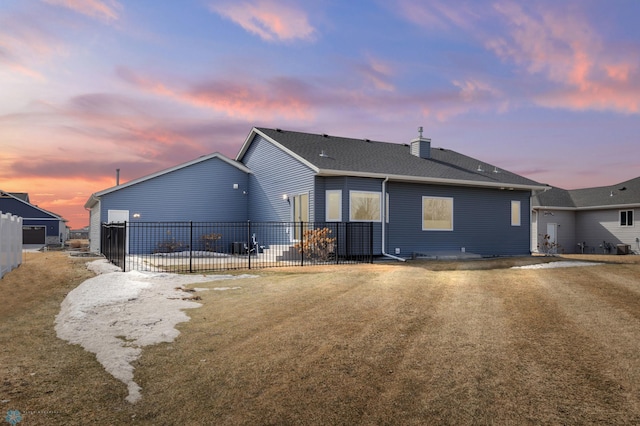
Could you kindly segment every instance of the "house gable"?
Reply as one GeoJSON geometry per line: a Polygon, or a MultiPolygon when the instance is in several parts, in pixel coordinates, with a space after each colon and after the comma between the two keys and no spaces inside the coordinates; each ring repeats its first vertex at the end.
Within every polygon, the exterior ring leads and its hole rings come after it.
{"type": "Polygon", "coordinates": [[[307,162],[302,160],[296,155],[254,129],[251,134],[251,139],[246,143],[237,158],[253,171],[249,178],[249,219],[253,221],[292,221],[292,203],[295,203],[295,197],[304,194],[308,194],[309,204],[309,220],[316,220],[315,204],[314,177],[318,171],[307,162]]]}
{"type": "Polygon", "coordinates": [[[242,190],[247,184],[247,167],[239,167],[224,160],[216,155],[164,171],[99,193],[100,203],[100,215],[103,221],[107,219],[109,210],[128,210],[130,214],[129,221],[134,219],[142,221],[224,221],[236,220],[246,216],[246,197],[242,190]],[[214,208],[223,204],[224,208],[214,208]]]}

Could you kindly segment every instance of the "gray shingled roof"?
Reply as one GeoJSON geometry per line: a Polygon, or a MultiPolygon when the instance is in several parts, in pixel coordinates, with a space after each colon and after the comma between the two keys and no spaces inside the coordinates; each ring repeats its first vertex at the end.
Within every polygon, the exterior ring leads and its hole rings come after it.
{"type": "Polygon", "coordinates": [[[534,197],[533,206],[571,208],[584,208],[606,206],[612,206],[640,204],[640,177],[638,177],[615,185],[571,190],[567,190],[555,187],[548,191],[539,194],[534,197]]]}
{"type": "Polygon", "coordinates": [[[544,187],[542,184],[484,162],[447,149],[432,147],[430,160],[411,155],[410,145],[341,137],[330,135],[313,134],[275,129],[255,128],[260,132],[292,152],[323,172],[336,171],[352,174],[390,175],[397,179],[405,177],[414,179],[456,181],[484,186],[544,187]]]}

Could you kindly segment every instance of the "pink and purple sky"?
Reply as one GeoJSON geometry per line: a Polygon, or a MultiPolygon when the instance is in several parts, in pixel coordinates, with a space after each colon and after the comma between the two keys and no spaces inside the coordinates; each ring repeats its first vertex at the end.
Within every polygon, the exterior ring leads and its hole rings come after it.
{"type": "Polygon", "coordinates": [[[216,151],[234,158],[253,125],[404,143],[417,136],[417,127],[422,125],[435,146],[452,149],[539,181],[568,189],[615,184],[640,175],[640,0],[470,1],[428,0],[312,1],[266,0],[3,0],[0,6],[0,190],[29,193],[33,203],[64,216],[73,229],[88,225],[89,213],[82,207],[92,193],[115,185],[115,169],[120,168],[122,183],[216,151]]]}

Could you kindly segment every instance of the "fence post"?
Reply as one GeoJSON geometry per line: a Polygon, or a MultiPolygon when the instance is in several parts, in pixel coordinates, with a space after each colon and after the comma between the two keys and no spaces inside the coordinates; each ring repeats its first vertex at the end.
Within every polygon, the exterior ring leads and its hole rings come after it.
{"type": "Polygon", "coordinates": [[[124,241],[121,245],[122,253],[121,257],[122,261],[122,268],[123,272],[126,272],[126,257],[128,238],[127,240],[128,230],[128,226],[127,221],[124,221],[123,238],[124,241]]]}
{"type": "MultiPolygon", "coordinates": [[[[369,237],[370,244],[369,251],[369,263],[373,263],[373,245],[374,247],[373,240],[373,222],[370,222],[369,237]]],[[[383,224],[382,224],[383,226],[385,225],[383,224]]]]}
{"type": "Polygon", "coordinates": [[[251,220],[247,221],[247,245],[248,265],[248,269],[251,269],[251,220]]]}
{"type": "Polygon", "coordinates": [[[304,222],[301,221],[300,224],[300,234],[299,232],[300,238],[300,244],[301,250],[300,248],[301,254],[301,266],[304,266],[304,254],[305,256],[304,247],[305,243],[304,238],[304,222]]]}
{"type": "Polygon", "coordinates": [[[193,221],[189,221],[190,227],[190,234],[189,253],[189,273],[193,272],[192,266],[193,248],[193,221]]]}
{"type": "Polygon", "coordinates": [[[339,264],[339,250],[341,246],[340,243],[340,228],[341,222],[337,222],[339,223],[336,223],[336,235],[335,239],[336,243],[334,245],[334,252],[336,264],[339,264]]]}

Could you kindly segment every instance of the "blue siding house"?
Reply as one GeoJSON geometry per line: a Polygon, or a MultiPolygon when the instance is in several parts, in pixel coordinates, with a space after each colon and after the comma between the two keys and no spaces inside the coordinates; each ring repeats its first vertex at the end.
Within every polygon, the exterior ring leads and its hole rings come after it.
{"type": "MultiPolygon", "coordinates": [[[[447,149],[431,147],[431,139],[420,136],[406,144],[401,144],[264,128],[252,128],[234,161],[216,153],[137,180],[92,194],[85,207],[91,210],[91,248],[96,252],[99,248],[99,230],[101,222],[138,220],[146,221],[357,222],[372,223],[374,232],[373,254],[400,258],[445,251],[465,252],[488,256],[530,254],[531,245],[531,197],[534,191],[545,190],[546,186],[489,164],[447,149]]],[[[290,243],[297,239],[296,230],[292,229],[284,238],[290,243]]]]}
{"type": "Polygon", "coordinates": [[[29,197],[27,193],[12,193],[0,191],[0,211],[3,213],[10,213],[23,218],[23,244],[46,245],[60,245],[68,239],[69,231],[66,225],[66,220],[57,214],[48,211],[30,203],[29,197]]]}
{"type": "Polygon", "coordinates": [[[339,222],[374,222],[374,254],[407,258],[417,254],[446,251],[468,252],[486,256],[530,254],[531,245],[530,217],[532,193],[548,187],[487,163],[443,148],[432,148],[430,139],[420,136],[406,145],[321,134],[313,134],[265,128],[253,128],[236,158],[253,171],[249,181],[249,211],[251,220],[339,222]]]}

